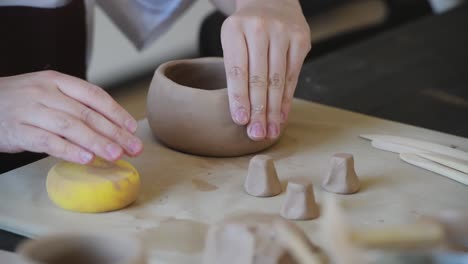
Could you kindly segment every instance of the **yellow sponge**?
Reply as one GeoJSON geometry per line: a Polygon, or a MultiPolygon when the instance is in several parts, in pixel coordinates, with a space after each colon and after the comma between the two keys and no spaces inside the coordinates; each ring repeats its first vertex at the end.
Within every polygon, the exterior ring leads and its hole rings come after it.
{"type": "Polygon", "coordinates": [[[112,163],[97,158],[91,165],[82,165],[64,161],[58,163],[50,169],[47,177],[46,186],[49,198],[57,205],[64,209],[78,212],[89,213],[97,213],[116,210],[126,207],[137,199],[140,186],[140,178],[136,169],[129,163],[123,160],[112,163]]]}

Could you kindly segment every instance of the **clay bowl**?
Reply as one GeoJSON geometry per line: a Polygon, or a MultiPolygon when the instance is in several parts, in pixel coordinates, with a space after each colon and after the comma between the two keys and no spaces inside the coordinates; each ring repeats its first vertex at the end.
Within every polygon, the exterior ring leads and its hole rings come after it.
{"type": "Polygon", "coordinates": [[[173,149],[191,154],[220,157],[239,156],[257,152],[267,148],[274,144],[278,140],[253,141],[248,137],[245,126],[239,126],[232,121],[229,110],[226,80],[223,58],[200,58],[196,59],[172,61],[162,64],[155,72],[148,94],[147,108],[148,120],[153,134],[160,142],[173,149]]]}
{"type": "Polygon", "coordinates": [[[92,234],[72,233],[70,234],[61,234],[53,235],[33,240],[29,240],[21,244],[18,248],[18,253],[33,263],[48,264],[76,264],[80,263],[93,264],[146,264],[144,256],[143,248],[139,240],[131,238],[105,234],[92,234]]]}

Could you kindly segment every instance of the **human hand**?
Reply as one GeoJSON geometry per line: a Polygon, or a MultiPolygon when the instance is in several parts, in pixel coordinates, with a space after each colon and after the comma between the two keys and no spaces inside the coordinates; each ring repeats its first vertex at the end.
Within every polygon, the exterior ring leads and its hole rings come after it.
{"type": "Polygon", "coordinates": [[[226,19],[222,27],[221,36],[224,55],[231,115],[234,122],[240,125],[247,125],[247,133],[252,140],[274,139],[280,135],[281,124],[286,122],[290,109],[300,70],[304,60],[311,47],[310,29],[303,14],[298,0],[236,0],[236,12],[226,19]]]}
{"type": "Polygon", "coordinates": [[[69,161],[84,164],[90,163],[96,155],[113,162],[118,159],[125,153],[131,156],[135,156],[141,153],[143,147],[141,141],[133,135],[137,127],[135,119],[113,100],[105,91],[98,87],[77,78],[52,71],[44,71],[0,78],[0,152],[14,153],[23,151],[42,152],[69,161]]]}

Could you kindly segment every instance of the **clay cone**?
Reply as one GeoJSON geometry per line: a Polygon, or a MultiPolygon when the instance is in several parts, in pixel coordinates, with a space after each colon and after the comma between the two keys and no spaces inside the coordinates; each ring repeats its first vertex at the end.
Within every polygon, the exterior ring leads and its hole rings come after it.
{"type": "Polygon", "coordinates": [[[248,170],[248,174],[245,180],[244,187],[246,192],[252,196],[263,197],[268,197],[277,195],[282,192],[280,182],[277,175],[273,160],[272,158],[266,155],[257,155],[251,159],[248,170]]]}
{"type": "Polygon", "coordinates": [[[350,194],[358,192],[360,188],[360,183],[355,171],[354,166],[354,160],[353,155],[345,153],[340,153],[333,155],[330,161],[330,168],[329,172],[327,176],[324,180],[322,184],[323,189],[329,192],[341,194],[350,194]]]}
{"type": "Polygon", "coordinates": [[[281,210],[281,216],[287,219],[294,220],[309,220],[317,218],[319,215],[319,209],[316,203],[312,184],[307,182],[297,181],[289,181],[287,187],[286,194],[286,198],[281,210]]]}

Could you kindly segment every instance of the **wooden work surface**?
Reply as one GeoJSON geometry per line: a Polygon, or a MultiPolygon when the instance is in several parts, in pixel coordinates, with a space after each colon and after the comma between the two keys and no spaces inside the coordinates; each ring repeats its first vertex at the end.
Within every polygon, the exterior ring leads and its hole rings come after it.
{"type": "MultiPolygon", "coordinates": [[[[152,138],[144,119],[140,124],[138,134],[144,140],[145,150],[140,157],[130,160],[140,172],[142,179],[142,190],[138,201],[127,209],[103,214],[82,214],[65,211],[54,206],[48,199],[45,188],[46,171],[58,160],[49,158],[5,174],[0,175],[0,228],[31,237],[66,230],[107,230],[116,233],[133,234],[141,238],[149,249],[150,263],[199,263],[207,224],[213,223],[232,213],[249,212],[279,213],[285,194],[270,198],[256,198],[245,194],[242,187],[250,156],[235,158],[210,158],[188,155],[171,150],[161,145],[152,138]]],[[[362,190],[355,195],[345,196],[338,195],[353,225],[359,228],[415,221],[422,215],[434,213],[445,209],[468,210],[468,187],[400,161],[396,154],[374,149],[368,141],[358,138],[361,133],[385,133],[424,139],[468,150],[468,140],[462,138],[358,114],[295,99],[289,127],[279,144],[264,152],[273,156],[277,160],[276,167],[281,181],[303,176],[313,182],[318,203],[322,201],[323,191],[318,187],[327,170],[329,157],[336,152],[349,152],[355,155],[357,172],[362,182],[362,190]]],[[[316,243],[320,244],[317,235],[318,220],[297,222],[316,243]]]]}

